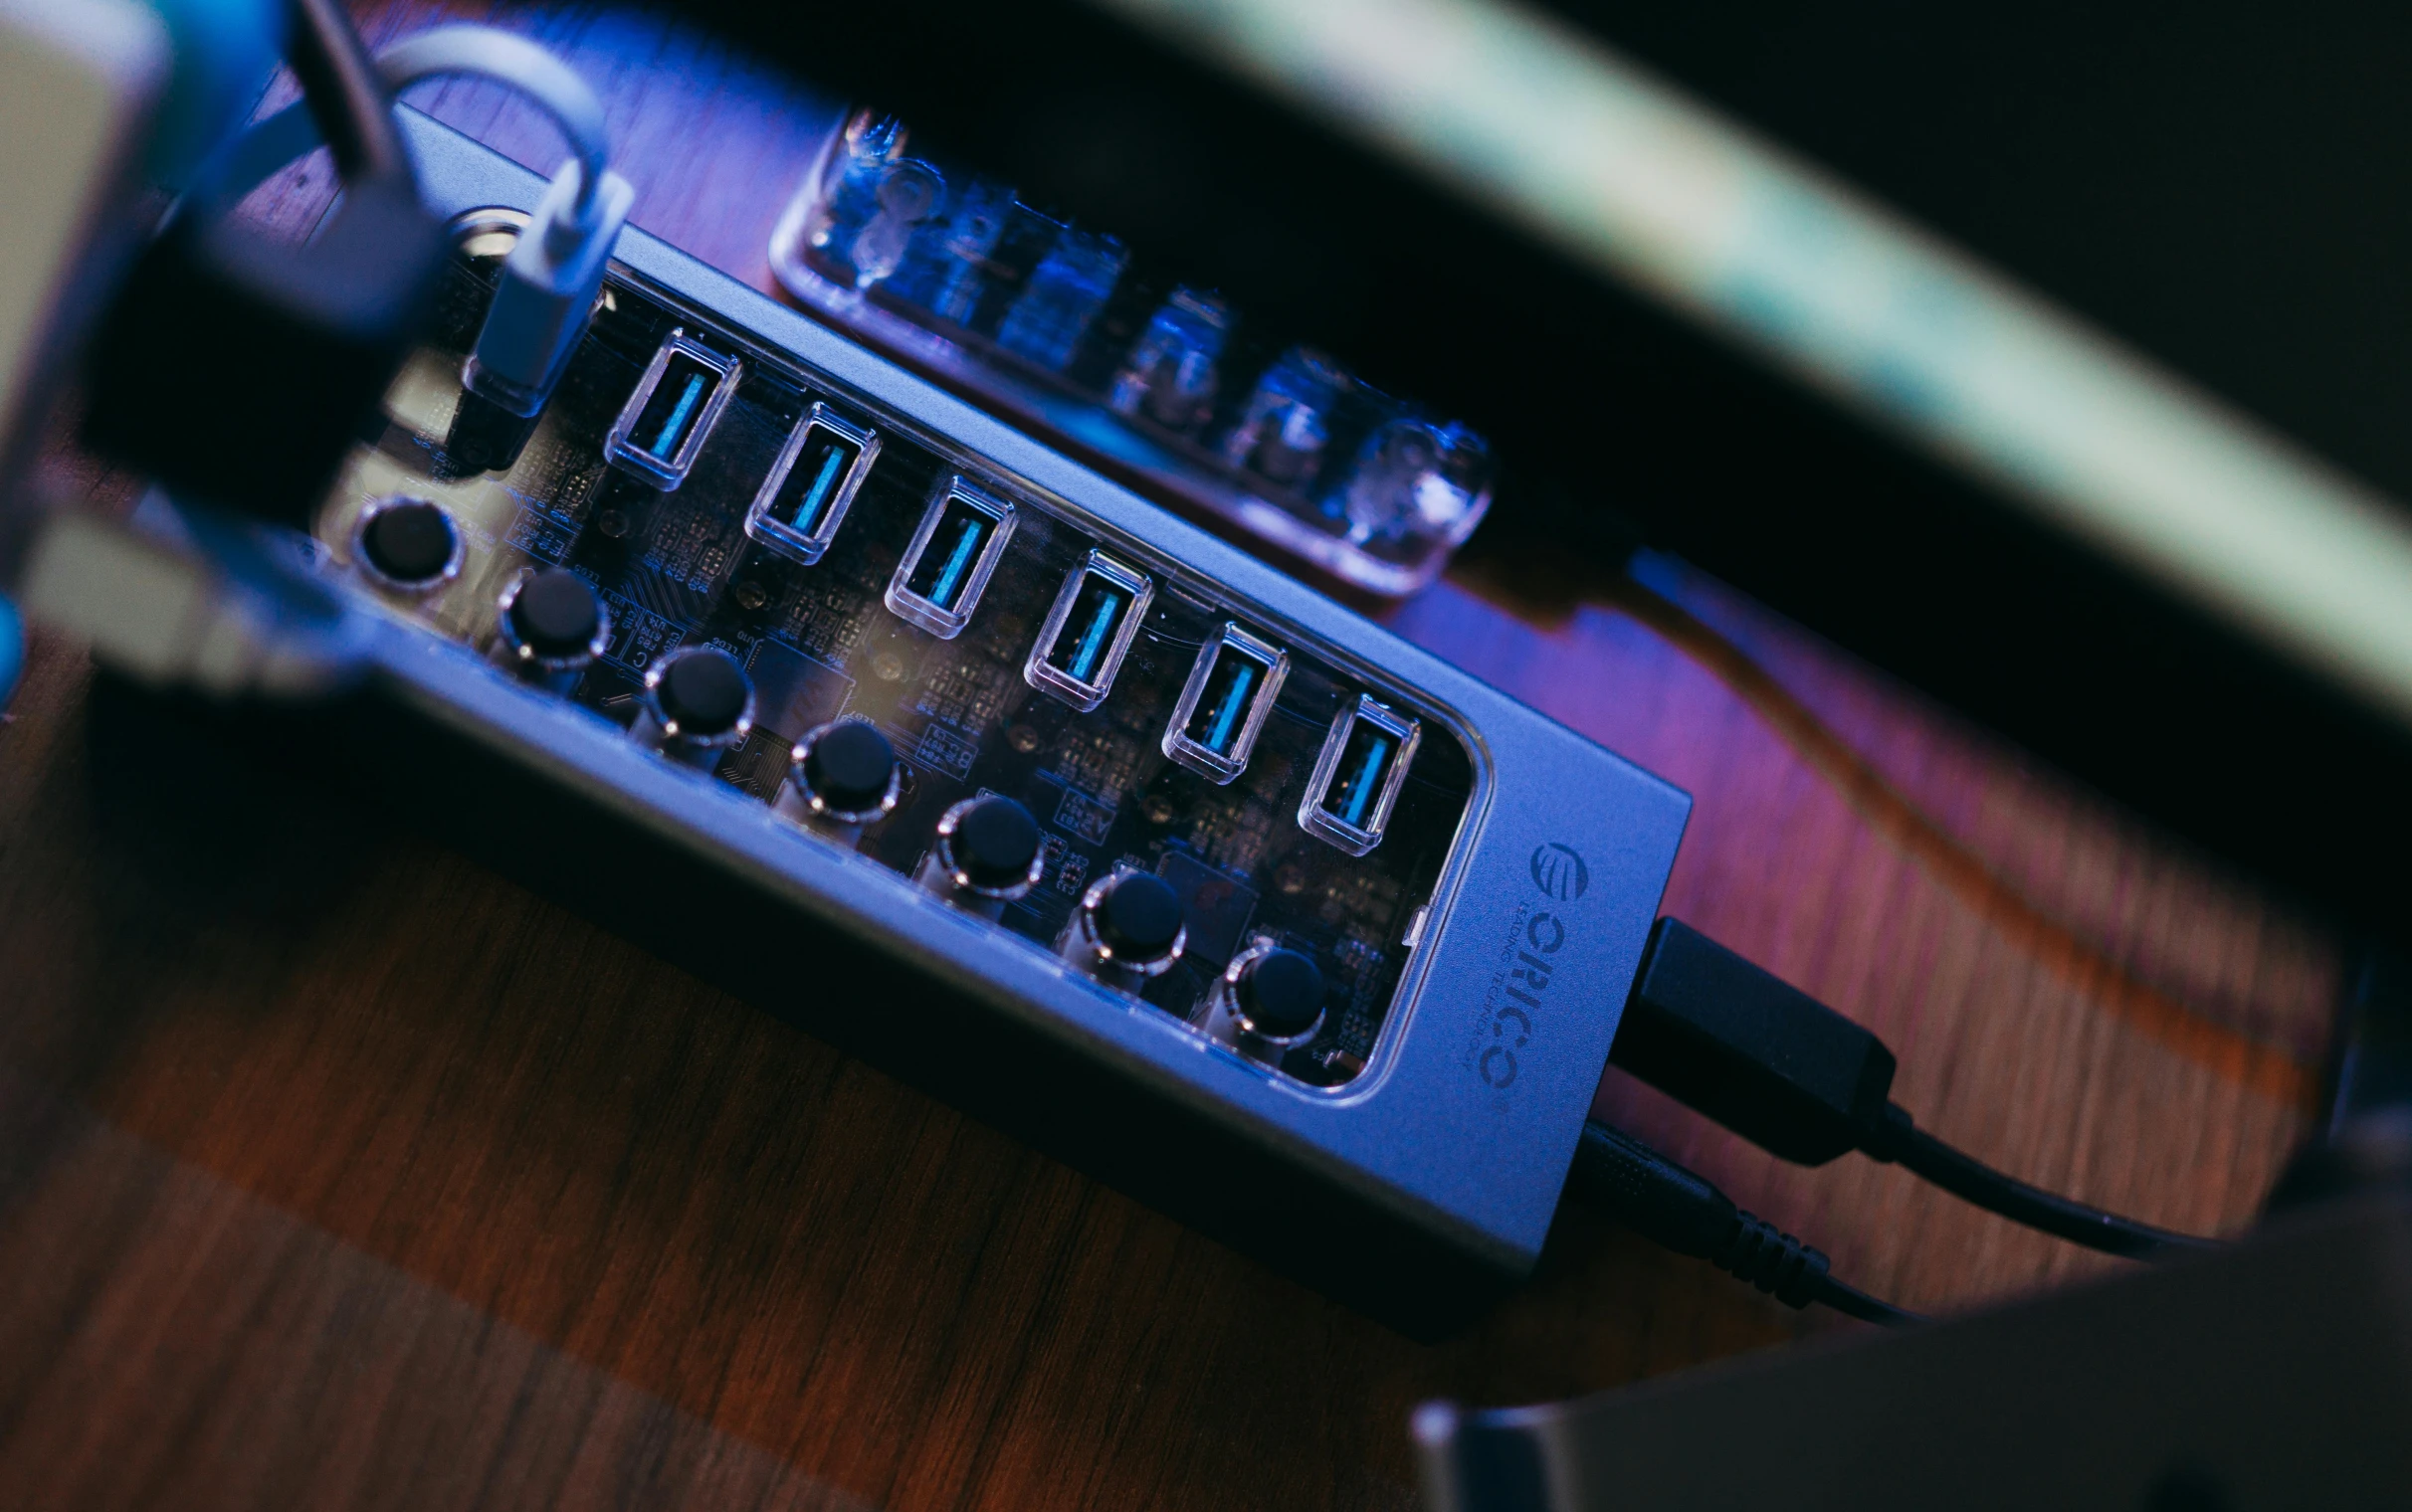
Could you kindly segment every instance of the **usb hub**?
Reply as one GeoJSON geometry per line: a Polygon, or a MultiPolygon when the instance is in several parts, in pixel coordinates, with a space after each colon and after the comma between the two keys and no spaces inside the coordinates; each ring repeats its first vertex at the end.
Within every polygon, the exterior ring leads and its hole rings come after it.
{"type": "Polygon", "coordinates": [[[312,749],[385,774],[461,844],[752,1000],[1349,1303],[1421,1335],[1442,1331],[1527,1273],[1540,1251],[1690,809],[1672,786],[837,333],[633,230],[623,233],[592,321],[522,450],[505,459],[450,447],[468,423],[457,377],[540,179],[414,111],[400,110],[428,199],[457,231],[443,318],[316,515],[316,553],[264,553],[278,571],[333,580],[295,587],[294,604],[335,602],[342,627],[308,643],[342,667],[277,683],[327,721],[312,749]]]}

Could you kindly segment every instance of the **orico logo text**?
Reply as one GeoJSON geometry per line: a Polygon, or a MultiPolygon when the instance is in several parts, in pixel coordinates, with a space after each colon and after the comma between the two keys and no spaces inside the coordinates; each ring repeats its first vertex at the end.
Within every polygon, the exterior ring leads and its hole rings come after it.
{"type": "Polygon", "coordinates": [[[1523,917],[1522,929],[1512,952],[1512,961],[1500,984],[1490,1015],[1490,1043],[1481,1050],[1476,1069],[1487,1085],[1502,1091],[1514,1083],[1519,1071],[1517,1053],[1528,1044],[1536,1032],[1534,1018],[1543,1008],[1542,995],[1548,990],[1555,968],[1550,959],[1566,945],[1566,925],[1551,911],[1534,911],[1523,917]]]}
{"type": "Polygon", "coordinates": [[[1581,855],[1571,848],[1559,843],[1545,843],[1535,848],[1528,866],[1533,883],[1544,893],[1562,903],[1580,899],[1588,888],[1588,868],[1581,855]]]}
{"type": "MultiPolygon", "coordinates": [[[[1519,1076],[1519,1053],[1532,1043],[1557,967],[1555,958],[1568,942],[1569,930],[1562,914],[1527,903],[1519,903],[1500,952],[1500,969],[1493,980],[1469,1054],[1475,1070],[1487,1086],[1504,1093],[1519,1076]]],[[[1579,900],[1588,888],[1588,868],[1582,856],[1568,845],[1552,842],[1535,847],[1527,865],[1532,882],[1545,898],[1561,907],[1579,900]]]]}

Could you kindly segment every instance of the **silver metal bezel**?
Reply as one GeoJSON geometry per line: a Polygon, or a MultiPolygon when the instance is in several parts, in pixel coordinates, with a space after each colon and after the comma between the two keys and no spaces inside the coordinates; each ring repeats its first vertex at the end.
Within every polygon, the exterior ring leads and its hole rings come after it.
{"type": "Polygon", "coordinates": [[[1163,735],[1160,748],[1168,758],[1205,776],[1218,785],[1227,785],[1244,771],[1253,748],[1278,696],[1289,666],[1287,653],[1252,635],[1233,622],[1228,622],[1201,647],[1163,735]],[[1239,736],[1228,755],[1218,753],[1186,736],[1186,727],[1203,695],[1214,664],[1227,647],[1266,667],[1265,679],[1256,691],[1239,736]]]}
{"type": "Polygon", "coordinates": [[[1265,1035],[1251,1024],[1241,1006],[1238,987],[1247,972],[1258,961],[1283,947],[1270,936],[1260,935],[1227,965],[1216,984],[1216,1003],[1242,1032],[1260,1044],[1286,1050],[1311,1041],[1323,1027],[1325,1014],[1319,1010],[1313,1022],[1302,1033],[1287,1038],[1265,1035]]]}
{"type": "Polygon", "coordinates": [[[665,492],[675,490],[687,477],[718,418],[732,398],[743,369],[742,359],[717,352],[686,334],[683,327],[675,327],[657,350],[606,437],[604,451],[607,461],[649,481],[665,492]],[[631,442],[630,436],[676,353],[684,353],[718,375],[695,424],[673,458],[666,463],[631,442]]]}
{"type": "Polygon", "coordinates": [[[367,580],[392,593],[414,597],[430,596],[458,579],[466,564],[467,538],[452,510],[438,500],[423,494],[397,492],[379,496],[363,506],[354,520],[348,537],[352,564],[367,580]],[[438,576],[422,581],[409,581],[393,578],[376,567],[364,543],[367,530],[377,516],[405,502],[431,504],[442,513],[452,533],[452,551],[438,576]]]}
{"type": "Polygon", "coordinates": [[[951,842],[963,816],[971,807],[994,794],[980,793],[951,805],[942,815],[935,828],[934,855],[939,867],[953,886],[976,897],[1008,901],[1022,898],[1044,878],[1047,848],[1042,844],[1034,855],[1027,872],[1021,879],[996,888],[975,884],[958,864],[953,854],[951,842]]]}
{"type": "Polygon", "coordinates": [[[751,730],[756,712],[756,694],[749,674],[744,705],[736,721],[728,730],[708,735],[695,735],[681,729],[660,706],[659,688],[669,664],[682,657],[723,649],[715,647],[697,645],[677,647],[657,659],[648,668],[644,676],[641,697],[644,712],[660,730],[667,741],[695,750],[731,748],[740,743],[751,730]]]}
{"type": "Polygon", "coordinates": [[[599,592],[596,596],[598,628],[582,654],[569,657],[548,658],[537,654],[519,638],[512,625],[510,611],[517,597],[542,568],[526,567],[515,575],[497,599],[497,633],[514,664],[549,673],[565,672],[582,668],[608,650],[613,627],[607,602],[599,592]]]}
{"type": "Polygon", "coordinates": [[[902,560],[894,572],[883,599],[891,612],[944,640],[952,640],[966,627],[1013,534],[1017,520],[1015,505],[973,484],[959,474],[950,474],[933,493],[902,560]],[[929,544],[949,502],[959,499],[995,521],[995,527],[972,567],[970,577],[952,610],[908,590],[905,586],[929,544]]]}
{"type": "Polygon", "coordinates": [[[802,778],[802,768],[814,744],[836,726],[847,723],[874,723],[860,715],[846,715],[837,720],[828,721],[811,729],[790,750],[788,780],[797,797],[813,816],[844,824],[867,825],[885,818],[897,808],[902,794],[903,767],[901,762],[893,762],[887,788],[873,808],[855,811],[836,810],[807,788],[802,778]]]}
{"type": "Polygon", "coordinates": [[[776,554],[806,566],[816,564],[827,551],[880,452],[881,441],[876,431],[840,416],[823,402],[814,401],[792,429],[763,484],[757,491],[744,520],[745,535],[776,554]],[[800,531],[772,516],[771,509],[816,426],[857,447],[858,454],[812,531],[800,531]]]}
{"type": "Polygon", "coordinates": [[[1083,564],[1067,576],[1024,665],[1026,682],[1084,712],[1092,711],[1104,701],[1153,600],[1153,580],[1098,549],[1091,550],[1083,564]],[[1128,594],[1130,602],[1094,678],[1084,682],[1045,660],[1066,627],[1086,581],[1094,575],[1128,594]]]}
{"type": "Polygon", "coordinates": [[[1103,904],[1109,888],[1127,875],[1140,874],[1134,867],[1118,866],[1086,889],[1074,916],[1074,929],[1082,946],[1094,961],[1145,979],[1151,979],[1166,972],[1181,959],[1185,951],[1187,938],[1186,921],[1182,923],[1167,954],[1153,962],[1135,962],[1118,959],[1101,936],[1096,923],[1096,912],[1103,904]]]}
{"type": "Polygon", "coordinates": [[[1420,721],[1401,715],[1366,694],[1361,694],[1335,718],[1324,740],[1297,816],[1301,828],[1352,855],[1364,855],[1378,846],[1420,742],[1420,721]],[[1337,769],[1356,723],[1365,722],[1389,735],[1398,743],[1366,827],[1354,826],[1326,811],[1321,804],[1337,774],[1337,769]]]}

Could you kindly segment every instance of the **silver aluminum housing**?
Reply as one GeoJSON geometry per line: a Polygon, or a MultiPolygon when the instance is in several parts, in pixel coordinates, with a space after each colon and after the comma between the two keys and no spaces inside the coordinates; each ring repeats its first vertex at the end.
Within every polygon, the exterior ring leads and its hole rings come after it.
{"type": "Polygon", "coordinates": [[[1258,737],[1277,700],[1290,663],[1286,652],[1254,636],[1235,623],[1227,623],[1200,648],[1160,742],[1164,755],[1221,785],[1228,785],[1244,771],[1258,737]],[[1265,667],[1262,681],[1251,695],[1251,705],[1235,741],[1223,752],[1189,738],[1187,729],[1222,654],[1229,650],[1265,667]]]}
{"type": "MultiPolygon", "coordinates": [[[[855,851],[824,843],[756,799],[645,750],[604,721],[512,678],[475,654],[382,613],[353,615],[367,681],[395,707],[620,821],[809,925],[842,933],[906,977],[931,982],[977,1012],[1247,1149],[1503,1282],[1527,1274],[1538,1257],[1691,809],[1685,793],[1442,660],[744,284],[632,228],[619,239],[615,273],[742,333],[891,434],[909,434],[1079,522],[1131,561],[1205,585],[1281,634],[1383,685],[1413,688],[1416,712],[1468,747],[1476,790],[1365,1069],[1341,1087],[1311,1088],[1222,1046],[855,851]],[[1507,1000],[1499,969],[1544,912],[1563,928],[1538,1012],[1507,1000]]],[[[540,177],[406,106],[396,109],[436,214],[533,206],[546,185],[540,177]]],[[[1399,1263],[1390,1253],[1347,1255],[1345,1276],[1378,1282],[1399,1263]]],[[[816,990],[799,975],[791,1003],[764,996],[773,1012],[799,1012],[816,990]]],[[[1444,1299],[1455,1284],[1438,1279],[1417,1294],[1444,1299]]]]}
{"type": "Polygon", "coordinates": [[[605,439],[605,459],[668,492],[674,490],[686,479],[718,418],[735,393],[743,369],[739,359],[716,352],[686,333],[684,328],[675,328],[656,351],[605,439]],[[636,444],[630,436],[675,356],[682,352],[716,374],[715,381],[692,427],[671,458],[663,461],[636,444]]]}
{"type": "Polygon", "coordinates": [[[890,611],[945,641],[955,638],[967,626],[1016,526],[1015,505],[984,489],[959,474],[948,476],[934,489],[920,521],[885,592],[884,600],[890,611]],[[991,519],[995,525],[971,567],[963,587],[951,606],[943,606],[912,591],[906,586],[943,517],[948,503],[958,499],[991,519]]]}
{"type": "Polygon", "coordinates": [[[1328,731],[1297,815],[1301,828],[1352,855],[1365,855],[1379,845],[1421,739],[1420,722],[1400,715],[1368,694],[1362,694],[1336,718],[1328,731]],[[1396,744],[1366,824],[1353,824],[1323,808],[1354,727],[1362,721],[1390,735],[1396,744]]]}
{"type": "Polygon", "coordinates": [[[1083,565],[1067,575],[1024,665],[1025,678],[1031,686],[1058,698],[1082,712],[1092,711],[1105,700],[1154,599],[1153,580],[1094,548],[1083,565]],[[1083,681],[1046,660],[1066,628],[1087,579],[1098,576],[1129,595],[1130,602],[1105,653],[1095,676],[1083,681]]]}
{"type": "Polygon", "coordinates": [[[807,566],[817,563],[834,540],[859,489],[872,471],[880,450],[879,434],[840,415],[821,402],[814,401],[794,427],[748,510],[743,527],[747,536],[778,555],[807,566]],[[811,530],[802,532],[770,515],[782,488],[816,426],[856,446],[859,453],[811,530]]]}

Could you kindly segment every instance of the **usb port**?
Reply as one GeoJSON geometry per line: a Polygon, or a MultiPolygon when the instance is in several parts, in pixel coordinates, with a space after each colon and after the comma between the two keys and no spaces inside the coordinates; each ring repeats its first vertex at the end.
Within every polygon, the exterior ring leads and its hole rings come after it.
{"type": "Polygon", "coordinates": [[[885,601],[893,612],[945,640],[957,636],[968,623],[979,597],[996,567],[1015,524],[1014,506],[955,476],[948,479],[930,503],[887,589],[885,601]]]}
{"type": "Polygon", "coordinates": [[[1105,698],[1152,601],[1152,581],[1100,551],[1092,551],[1083,565],[1068,576],[1042,628],[1025,668],[1026,681],[1083,711],[1094,710],[1105,698]]]}
{"type": "Polygon", "coordinates": [[[690,472],[708,434],[736,388],[742,365],[734,358],[716,354],[675,329],[656,353],[605,439],[606,458],[666,491],[677,488],[690,472]]]}
{"type": "Polygon", "coordinates": [[[825,404],[814,402],[790,435],[750,507],[743,526],[747,535],[771,551],[807,566],[817,562],[827,550],[879,453],[878,435],[833,413],[825,404]]]}
{"type": "Polygon", "coordinates": [[[1360,856],[1378,846],[1420,740],[1420,724],[1361,694],[1333,723],[1322,746],[1299,812],[1302,828],[1351,854],[1360,856]]]}
{"type": "Polygon", "coordinates": [[[1166,756],[1222,784],[1230,783],[1244,768],[1288,670],[1287,654],[1228,623],[1200,650],[1161,742],[1166,756]]]}

